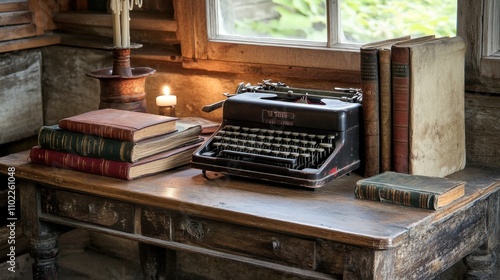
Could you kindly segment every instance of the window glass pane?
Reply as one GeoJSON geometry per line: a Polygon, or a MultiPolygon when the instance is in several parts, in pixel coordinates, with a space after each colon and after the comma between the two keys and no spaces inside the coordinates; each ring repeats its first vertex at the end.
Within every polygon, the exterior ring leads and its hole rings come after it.
{"type": "Polygon", "coordinates": [[[218,35],[225,35],[266,38],[283,39],[295,39],[318,42],[327,42],[327,35],[326,0],[219,0],[217,5],[218,21],[218,35]]]}
{"type": "Polygon", "coordinates": [[[392,0],[342,0],[340,9],[343,34],[341,41],[344,43],[350,42],[359,43],[363,43],[407,35],[412,35],[412,37],[435,34],[437,37],[446,36],[456,36],[457,14],[457,0],[414,0],[410,1],[392,0]]]}
{"type": "Polygon", "coordinates": [[[259,41],[270,39],[291,39],[303,42],[318,42],[326,44],[328,36],[328,26],[339,29],[330,31],[332,38],[339,38],[336,43],[364,43],[407,35],[418,36],[433,34],[437,36],[455,36],[456,32],[457,12],[457,0],[414,0],[410,1],[394,0],[240,0],[213,0],[216,20],[212,20],[216,25],[214,37],[220,36],[259,41]],[[332,5],[332,10],[329,24],[327,20],[327,5],[332,5]],[[337,19],[340,13],[340,21],[337,19]]]}

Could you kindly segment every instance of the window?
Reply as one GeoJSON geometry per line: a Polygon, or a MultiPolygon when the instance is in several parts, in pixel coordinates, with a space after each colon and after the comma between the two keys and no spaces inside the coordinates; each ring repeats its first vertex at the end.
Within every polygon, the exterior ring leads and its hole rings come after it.
{"type": "Polygon", "coordinates": [[[500,1],[488,0],[484,4],[484,11],[483,26],[484,26],[481,55],[480,76],[492,78],[500,78],[500,1]]]}
{"type": "MultiPolygon", "coordinates": [[[[293,45],[279,44],[271,42],[264,43],[249,39],[237,41],[226,38],[227,34],[219,32],[208,16],[216,11],[215,0],[175,0],[174,3],[178,26],[178,34],[185,68],[232,73],[252,73],[270,77],[280,76],[284,77],[308,79],[322,79],[334,82],[338,81],[355,84],[359,82],[359,45],[329,43],[327,47],[314,44],[293,45]]],[[[498,24],[500,15],[499,0],[456,0],[457,6],[456,18],[457,22],[457,34],[464,38],[467,43],[468,49],[466,53],[466,84],[492,85],[481,80],[481,77],[500,78],[500,61],[499,52],[500,24],[498,24]]],[[[327,6],[327,13],[336,14],[335,9],[336,5],[327,6]]],[[[336,26],[329,22],[331,30],[336,30],[336,26]]],[[[262,0],[248,0],[243,2],[259,2],[262,0]]],[[[444,1],[438,0],[428,0],[438,3],[444,1]]],[[[496,87],[496,92],[500,92],[500,87],[496,87]]],[[[328,38],[330,42],[338,39],[328,38]]],[[[330,4],[337,1],[328,0],[330,4]]],[[[400,2],[415,2],[413,1],[396,1],[400,2]]],[[[348,0],[354,2],[359,2],[354,0],[348,0]]]]}
{"type": "Polygon", "coordinates": [[[389,0],[344,0],[338,1],[326,0],[211,0],[207,2],[209,26],[209,39],[243,41],[258,41],[268,43],[278,43],[297,45],[308,45],[328,47],[338,44],[359,44],[408,35],[416,37],[433,34],[437,36],[456,36],[457,0],[423,0],[411,1],[389,0]]]}

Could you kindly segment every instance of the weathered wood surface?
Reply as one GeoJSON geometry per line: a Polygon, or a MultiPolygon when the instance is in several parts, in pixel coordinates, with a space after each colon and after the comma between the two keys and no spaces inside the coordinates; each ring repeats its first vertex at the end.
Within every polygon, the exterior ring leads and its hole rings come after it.
{"type": "Polygon", "coordinates": [[[465,96],[465,103],[466,101],[465,112],[467,162],[471,164],[476,164],[490,166],[500,168],[500,150],[497,145],[500,139],[500,96],[492,94],[486,94],[467,92],[465,96]]]}
{"type": "MultiPolygon", "coordinates": [[[[43,221],[86,228],[136,240],[143,243],[204,254],[319,279],[325,279],[341,275],[345,279],[398,279],[403,276],[413,279],[432,278],[483,244],[488,248],[485,253],[492,253],[497,244],[498,197],[500,175],[497,170],[471,167],[452,175],[452,179],[468,181],[465,196],[448,206],[436,211],[355,199],[352,193],[355,181],[361,177],[355,174],[341,178],[315,191],[245,181],[209,173],[210,179],[202,177],[199,170],[184,168],[134,181],[126,181],[27,163],[27,152],[2,157],[0,173],[8,166],[16,166],[16,178],[50,185],[51,192],[58,194],[59,208],[76,205],[75,211],[47,211],[45,205],[54,205],[54,198],[46,195],[42,187],[42,213],[39,218],[43,221]],[[135,204],[134,231],[123,232],[110,223],[89,220],[87,212],[79,209],[94,202],[101,205],[135,204]]],[[[36,237],[35,248],[52,244],[53,235],[44,231],[48,226],[34,226],[36,214],[28,210],[26,221],[32,236],[36,237]]],[[[23,205],[36,205],[36,189],[30,184],[23,188],[23,205]]],[[[149,246],[141,246],[144,258],[150,259],[146,266],[164,258],[162,251],[149,250],[149,246]]],[[[163,274],[164,268],[145,270],[147,275],[163,274]]],[[[492,275],[488,266],[485,272],[472,268],[476,275],[492,275]]],[[[43,269],[39,261],[36,269],[43,269]]],[[[51,264],[52,255],[46,257],[51,264]]],[[[168,267],[176,267],[170,261],[168,267]]],[[[111,208],[111,217],[116,212],[111,208]]]]}
{"type": "Polygon", "coordinates": [[[6,54],[0,55],[0,103],[2,107],[0,114],[0,144],[6,143],[28,137],[37,134],[40,127],[43,123],[42,100],[41,80],[42,74],[42,57],[40,51],[24,51],[14,54],[6,54]]]}
{"type": "Polygon", "coordinates": [[[29,163],[27,159],[27,151],[2,158],[1,166],[16,166],[16,176],[20,179],[34,180],[38,182],[57,186],[69,191],[85,191],[90,194],[128,202],[158,207],[197,216],[253,227],[332,240],[354,245],[380,249],[389,249],[405,243],[416,226],[437,221],[481,197],[497,189],[499,177],[497,170],[489,170],[485,168],[468,168],[458,173],[470,178],[482,178],[482,180],[467,185],[465,196],[448,206],[436,211],[393,205],[389,205],[376,202],[356,199],[352,192],[356,181],[361,177],[356,174],[345,176],[315,191],[277,186],[271,186],[257,182],[246,181],[222,176],[209,172],[210,181],[203,177],[200,170],[184,168],[134,181],[126,181],[29,163]]]}

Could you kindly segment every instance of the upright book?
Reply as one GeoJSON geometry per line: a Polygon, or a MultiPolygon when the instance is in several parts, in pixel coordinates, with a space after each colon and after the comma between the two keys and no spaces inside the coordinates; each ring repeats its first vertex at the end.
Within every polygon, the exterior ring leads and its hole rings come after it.
{"type": "Polygon", "coordinates": [[[144,139],[164,134],[175,130],[175,125],[177,118],[146,113],[112,109],[100,109],[61,119],[58,124],[61,129],[87,134],[119,140],[134,142],[144,139]]]}
{"type": "Polygon", "coordinates": [[[465,191],[465,182],[450,180],[445,178],[405,174],[388,171],[372,177],[359,180],[356,184],[354,195],[358,198],[386,202],[408,206],[435,210],[451,203],[464,195],[465,191]]]}
{"type": "MultiPolygon", "coordinates": [[[[379,123],[380,127],[380,172],[390,171],[393,170],[392,163],[392,96],[391,61],[391,48],[394,43],[390,43],[379,47],[378,58],[379,56],[379,89],[380,119],[379,123]]],[[[397,43],[404,41],[409,40],[411,36],[407,36],[400,39],[397,43]]]]}
{"type": "Polygon", "coordinates": [[[42,148],[54,150],[89,157],[100,158],[117,161],[135,162],[149,156],[197,141],[201,132],[201,126],[194,124],[185,124],[178,122],[174,131],[161,135],[145,139],[135,142],[125,141],[108,138],[64,130],[57,125],[47,126],[43,126],[40,130],[38,136],[38,145],[42,148]]]}
{"type": "Polygon", "coordinates": [[[99,175],[127,180],[131,180],[150,175],[155,174],[181,166],[189,164],[193,152],[203,142],[201,137],[198,142],[190,145],[178,147],[174,149],[151,156],[133,163],[86,157],[68,153],[45,149],[38,146],[32,147],[29,158],[31,162],[39,164],[89,173],[99,175]]]}
{"type": "Polygon", "coordinates": [[[465,141],[464,84],[465,42],[459,37],[442,37],[415,43],[406,42],[392,46],[393,115],[394,171],[411,174],[444,177],[465,167],[465,141]]]}
{"type": "Polygon", "coordinates": [[[361,46],[360,51],[361,88],[363,93],[362,106],[363,104],[364,152],[364,175],[368,177],[379,173],[380,171],[380,122],[380,89],[381,83],[379,73],[380,70],[379,51],[382,47],[390,46],[397,42],[409,39],[409,36],[405,36],[376,42],[361,46]]]}

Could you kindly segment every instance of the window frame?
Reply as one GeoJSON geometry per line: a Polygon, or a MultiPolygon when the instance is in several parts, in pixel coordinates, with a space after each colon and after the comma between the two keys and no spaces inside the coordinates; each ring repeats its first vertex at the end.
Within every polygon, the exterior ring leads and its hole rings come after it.
{"type": "MultiPolygon", "coordinates": [[[[345,46],[317,47],[281,46],[257,43],[238,43],[208,39],[207,9],[206,0],[175,0],[174,5],[178,27],[178,35],[181,45],[182,60],[184,68],[241,74],[249,73],[273,76],[299,77],[305,79],[325,79],[342,82],[359,84],[359,47],[345,46]]],[[[466,89],[487,92],[500,92],[500,87],[491,81],[500,77],[500,57],[498,52],[492,52],[499,40],[499,28],[492,25],[500,20],[497,11],[500,0],[483,0],[479,1],[457,0],[457,35],[463,37],[467,44],[466,61],[466,89]]],[[[330,6],[329,13],[339,13],[330,6]]],[[[329,39],[329,43],[336,40],[329,39]]]]}

